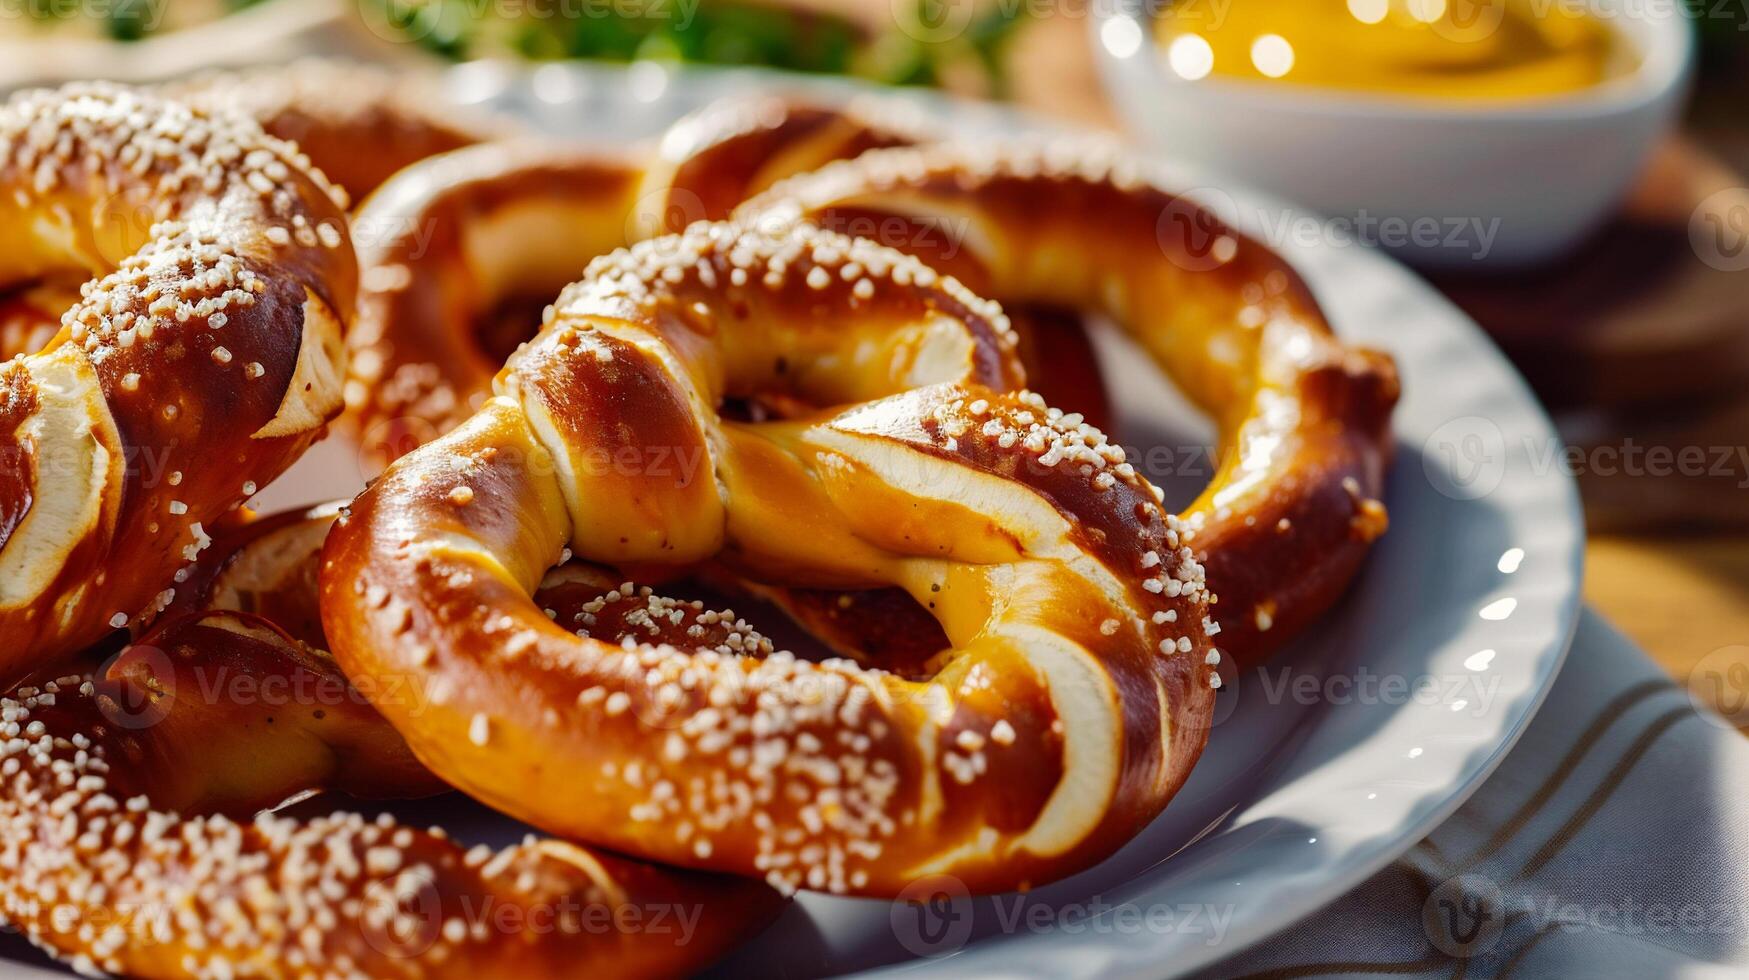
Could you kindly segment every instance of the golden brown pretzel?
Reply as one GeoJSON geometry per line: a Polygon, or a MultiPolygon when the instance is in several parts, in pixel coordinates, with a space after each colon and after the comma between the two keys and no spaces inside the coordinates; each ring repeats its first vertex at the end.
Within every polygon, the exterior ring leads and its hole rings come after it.
{"type": "Polygon", "coordinates": [[[739,205],[781,179],[874,149],[928,143],[940,137],[921,118],[891,101],[863,98],[849,100],[842,106],[829,106],[799,98],[765,95],[721,100],[678,120],[664,133],[646,166],[645,191],[649,198],[633,217],[635,239],[680,231],[695,221],[724,219],[739,205]]]}
{"type": "Polygon", "coordinates": [[[1260,660],[1302,629],[1342,594],[1387,520],[1380,498],[1391,451],[1390,414],[1399,390],[1394,364],[1385,354],[1340,343],[1304,282],[1284,260],[1195,205],[1155,186],[1122,154],[1055,144],[977,147],[942,144],[924,148],[881,150],[786,181],[742,210],[738,218],[754,222],[809,220],[825,226],[892,229],[900,244],[1004,303],[1044,303],[1103,313],[1122,325],[1218,424],[1220,468],[1200,497],[1183,511],[1216,600],[1220,647],[1242,667],[1260,660]],[[907,231],[906,222],[937,228],[948,219],[962,223],[953,256],[909,245],[936,241],[907,231]]]}
{"type": "Polygon", "coordinates": [[[628,218],[641,194],[643,168],[634,156],[513,141],[479,146],[427,160],[391,179],[357,214],[364,274],[357,322],[349,340],[348,417],[373,455],[390,459],[451,429],[475,411],[506,356],[530,334],[529,309],[517,299],[534,294],[549,297],[593,258],[625,244],[628,218]]]}
{"type": "Polygon", "coordinates": [[[765,877],[778,886],[890,895],[929,871],[951,872],[981,891],[1058,878],[1108,854],[1156,814],[1178,788],[1205,741],[1215,685],[1201,569],[1180,540],[1184,529],[1102,435],[1021,392],[1013,335],[999,309],[898,252],[798,225],[771,232],[702,223],[599,260],[553,307],[541,334],[506,366],[495,398],[461,429],[402,458],[342,516],[324,549],[322,616],[337,659],[355,679],[422,670],[440,685],[423,714],[380,706],[426,764],[468,793],[547,830],[667,862],[765,877]],[[950,641],[920,681],[846,662],[594,642],[548,619],[529,595],[566,546],[582,557],[624,568],[676,569],[714,558],[741,575],[785,586],[843,589],[901,587],[932,613],[950,641]],[[768,395],[823,407],[788,421],[733,422],[716,414],[724,400],[768,395]],[[696,480],[659,467],[657,454],[703,459],[696,480]]]}
{"type": "MultiPolygon", "coordinates": [[[[305,789],[335,789],[360,798],[411,798],[449,790],[417,762],[403,741],[332,661],[320,619],[317,583],[320,552],[342,505],[338,502],[262,517],[240,512],[214,530],[212,544],[179,580],[178,596],[157,624],[108,664],[109,680],[127,679],[151,700],[134,708],[177,730],[158,739],[207,748],[186,766],[172,766],[152,792],[157,803],[177,808],[200,793],[178,788],[184,776],[203,786],[222,778],[236,796],[234,812],[245,814],[277,804],[284,798],[238,790],[253,778],[275,787],[296,781],[305,789]],[[227,742],[225,735],[265,723],[308,733],[303,753],[284,737],[270,756],[251,744],[227,742]],[[298,778],[263,771],[288,762],[308,767],[298,778]],[[213,696],[241,688],[242,700],[213,696]],[[190,666],[204,675],[188,684],[190,666]],[[167,669],[166,658],[176,659],[183,669],[167,669]],[[319,779],[318,758],[331,766],[319,779]]],[[[769,652],[769,642],[731,611],[708,609],[698,601],[678,601],[626,582],[601,567],[570,560],[547,573],[533,597],[548,618],[581,635],[616,644],[627,638],[688,648],[769,652]]],[[[417,711],[423,695],[421,678],[401,677],[371,695],[377,701],[403,701],[417,711]]]]}
{"type": "MultiPolygon", "coordinates": [[[[9,861],[0,879],[0,913],[34,942],[80,969],[143,977],[266,976],[470,977],[483,976],[572,977],[595,970],[614,976],[670,976],[698,969],[776,913],[777,894],[755,882],[658,868],[554,840],[531,840],[495,853],[483,846],[470,849],[441,833],[343,813],[300,820],[268,814],[237,821],[222,814],[251,808],[266,795],[285,799],[309,788],[298,734],[288,726],[260,724],[220,733],[201,727],[196,744],[176,741],[173,709],[159,725],[128,706],[153,703],[122,664],[105,678],[73,674],[0,700],[0,722],[18,733],[0,746],[0,831],[9,861]],[[212,752],[235,758],[250,752],[269,763],[240,787],[225,780],[235,769],[209,765],[212,752]],[[180,816],[160,799],[174,785],[177,807],[197,816],[180,816]]],[[[177,657],[165,663],[182,676],[209,664],[177,657]]],[[[181,676],[177,686],[194,690],[201,677],[181,676]]]]}
{"type": "MultiPolygon", "coordinates": [[[[728,216],[732,208],[780,178],[880,147],[908,145],[928,136],[876,102],[858,101],[841,110],[767,95],[715,104],[676,123],[653,150],[617,152],[518,141],[478,146],[425,161],[398,175],[361,209],[354,223],[364,275],[358,318],[348,342],[352,362],[347,393],[349,413],[369,456],[387,461],[444,433],[478,411],[506,357],[538,328],[540,309],[594,258],[641,238],[728,216]]],[[[1058,315],[1031,311],[1017,324],[1033,386],[1049,397],[1065,397],[1097,423],[1106,419],[1106,400],[1092,353],[1079,324],[1058,315]]]]}
{"type": "Polygon", "coordinates": [[[341,406],[342,323],[355,303],[356,263],[336,194],[294,149],[244,120],[213,116],[152,96],[100,83],[15,95],[0,112],[0,285],[94,274],[46,348],[0,365],[0,636],[0,675],[13,677],[94,642],[108,630],[148,618],[174,598],[173,573],[205,548],[207,528],[295,460],[341,406]]]}
{"type": "MultiPolygon", "coordinates": [[[[775,912],[775,894],[762,885],[657,869],[555,841],[531,842],[493,856],[469,852],[441,836],[337,814],[305,823],[271,817],[249,823],[257,812],[316,790],[331,789],[366,798],[428,795],[448,788],[415,761],[402,740],[326,655],[314,615],[316,558],[338,506],[222,526],[161,623],[94,674],[66,677],[0,703],[0,717],[31,737],[0,749],[10,761],[0,779],[0,850],[22,856],[0,876],[0,911],[52,954],[119,974],[156,977],[212,974],[430,976],[522,973],[569,977],[585,966],[634,975],[681,973],[704,965],[775,912]],[[260,904],[262,887],[303,907],[260,904]],[[398,918],[386,918],[399,887],[406,888],[398,918]],[[669,923],[641,932],[631,915],[669,923]],[[217,925],[225,930],[218,942],[194,936],[217,925]],[[470,927],[459,940],[450,919],[470,927]],[[554,935],[568,920],[577,935],[554,935]]],[[[701,608],[610,585],[591,569],[570,565],[554,572],[539,598],[557,617],[615,643],[626,634],[708,645],[758,639],[701,608]]],[[[418,708],[424,678],[393,678],[372,696],[418,708]]]]}
{"type": "Polygon", "coordinates": [[[506,121],[475,114],[441,96],[431,78],[343,61],[311,58],[280,66],[205,73],[164,86],[165,95],[209,111],[238,113],[256,121],[271,135],[295,143],[356,204],[397,171],[421,159],[480,142],[512,136],[518,130],[506,121]]]}

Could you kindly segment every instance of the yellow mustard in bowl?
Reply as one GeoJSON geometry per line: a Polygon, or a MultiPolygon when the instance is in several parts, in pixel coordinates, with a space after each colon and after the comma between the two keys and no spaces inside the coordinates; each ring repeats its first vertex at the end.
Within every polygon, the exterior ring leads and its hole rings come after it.
{"type": "Polygon", "coordinates": [[[1550,96],[1578,91],[1630,73],[1638,63],[1628,44],[1581,0],[1162,0],[1155,33],[1169,70],[1187,81],[1213,76],[1314,87],[1459,100],[1499,100],[1550,96]]]}

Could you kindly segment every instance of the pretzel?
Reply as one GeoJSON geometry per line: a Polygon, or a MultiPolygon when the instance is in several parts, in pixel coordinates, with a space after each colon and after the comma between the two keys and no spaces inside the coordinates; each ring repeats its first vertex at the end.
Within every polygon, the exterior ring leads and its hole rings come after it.
{"type": "Polygon", "coordinates": [[[738,212],[739,220],[779,223],[803,219],[830,227],[893,228],[903,242],[933,241],[904,230],[907,222],[931,227],[949,218],[964,224],[952,256],[911,249],[1004,303],[1044,303],[1103,313],[1120,324],[1219,426],[1218,470],[1202,494],[1182,512],[1215,596],[1221,648],[1242,668],[1260,661],[1304,628],[1341,596],[1388,520],[1380,496],[1391,453],[1390,414],[1399,390],[1394,363],[1383,353],[1345,345],[1336,338],[1306,284],[1281,257],[1234,230],[1196,204],[1158,188],[1123,154],[1048,143],[973,148],[958,144],[877,151],[786,181],[738,212]]]}
{"type": "MultiPolygon", "coordinates": [[[[301,819],[266,814],[238,821],[224,815],[270,795],[290,798],[320,779],[321,760],[306,759],[303,733],[288,726],[258,724],[221,732],[197,725],[198,743],[179,742],[174,710],[158,726],[130,729],[129,703],[151,703],[123,663],[106,676],[70,675],[0,700],[0,720],[22,733],[0,746],[7,767],[0,796],[0,832],[8,862],[0,881],[0,913],[33,941],[81,970],[147,977],[234,975],[400,977],[508,975],[567,978],[596,968],[614,976],[668,976],[697,970],[775,915],[779,897],[757,882],[658,868],[555,840],[533,840],[498,851],[465,847],[442,833],[344,813],[301,819]],[[225,781],[248,757],[263,765],[241,790],[225,781]],[[174,780],[184,817],[158,801],[169,772],[174,780]]],[[[200,663],[176,660],[174,671],[196,671],[200,663]]],[[[197,676],[174,682],[194,690],[197,676]]]]}
{"type": "Polygon", "coordinates": [[[773,231],[703,223],[598,260],[554,305],[539,336],[509,362],[487,406],[456,431],[405,456],[347,509],[324,546],[321,615],[336,658],[355,680],[418,670],[437,686],[423,713],[379,705],[426,765],[471,795],[548,831],[669,863],[764,877],[775,886],[891,896],[922,873],[951,872],[977,891],[1015,888],[1082,869],[1128,839],[1170,799],[1204,746],[1215,688],[1201,568],[1181,542],[1184,529],[1102,435],[1024,392],[1011,329],[998,308],[898,252],[798,225],[773,231]],[[929,610],[952,642],[917,680],[843,661],[599,642],[548,618],[529,595],[566,546],[581,558],[622,568],[684,569],[707,559],[780,586],[843,589],[901,587],[929,610]],[[758,395],[845,408],[789,420],[739,423],[716,414],[724,399],[758,395]],[[655,452],[705,460],[695,480],[658,468],[655,452]]]}
{"type": "MultiPolygon", "coordinates": [[[[347,389],[348,416],[369,457],[386,462],[460,425],[489,397],[492,379],[510,353],[535,332],[541,307],[594,258],[635,240],[727,216],[733,207],[783,177],[876,148],[911,144],[931,136],[878,102],[856,101],[842,110],[771,96],[722,102],[680,120],[653,150],[614,151],[509,141],[465,149],[416,164],[392,179],[359,212],[354,223],[364,275],[358,318],[348,338],[352,366],[347,389]]],[[[1050,397],[1067,397],[1097,422],[1109,412],[1091,349],[1078,324],[1046,311],[1028,311],[1017,325],[1033,385],[1050,397]]]]}
{"type": "Polygon", "coordinates": [[[111,629],[142,623],[174,598],[173,574],[205,547],[207,528],[296,460],[341,406],[342,323],[354,304],[357,268],[337,194],[293,148],[244,121],[210,115],[152,96],[100,83],[16,95],[0,114],[0,284],[53,279],[74,270],[94,275],[46,348],[0,365],[0,637],[0,675],[15,679],[35,666],[93,643],[111,629]]]}
{"type": "MultiPolygon", "coordinates": [[[[777,911],[776,895],[762,885],[655,868],[548,839],[493,853],[484,848],[467,851],[443,835],[342,814],[299,820],[254,814],[323,788],[369,798],[422,797],[448,788],[413,760],[404,742],[329,659],[314,615],[316,556],[339,507],[329,506],[222,526],[161,623],[94,674],[63,677],[0,701],[0,719],[25,736],[0,747],[0,853],[15,856],[0,876],[0,912],[39,945],[77,966],[136,976],[245,975],[467,976],[524,972],[537,976],[572,976],[587,966],[622,975],[673,975],[704,966],[777,911]]],[[[554,571],[539,598],[613,643],[629,633],[702,643],[722,642],[735,628],[734,621],[633,588],[615,589],[598,570],[572,565],[554,571]],[[670,621],[682,609],[687,626],[670,621]]],[[[403,677],[372,695],[418,706],[421,678],[403,677]]]]}
{"type": "MultiPolygon", "coordinates": [[[[176,597],[157,622],[109,663],[105,677],[147,695],[129,706],[141,725],[157,726],[155,742],[199,750],[182,764],[164,767],[149,787],[155,804],[168,809],[202,808],[243,816],[284,803],[288,784],[303,792],[329,788],[363,798],[409,798],[432,795],[449,789],[415,760],[403,741],[347,679],[326,650],[316,609],[316,560],[338,504],[257,519],[247,513],[230,516],[212,532],[212,543],[185,572],[176,597]],[[230,736],[265,726],[274,728],[272,752],[230,736]],[[231,799],[214,801],[207,786],[223,785],[231,799]],[[295,776],[277,771],[292,766],[295,776]]],[[[417,695],[404,683],[377,696],[408,699],[417,695]]]]}
{"type": "Polygon", "coordinates": [[[471,113],[443,97],[427,77],[331,59],[307,58],[288,65],[205,73],[164,86],[166,96],[209,111],[236,113],[257,121],[269,134],[294,143],[356,203],[363,200],[394,173],[415,162],[451,150],[517,134],[519,130],[504,120],[471,113]]]}

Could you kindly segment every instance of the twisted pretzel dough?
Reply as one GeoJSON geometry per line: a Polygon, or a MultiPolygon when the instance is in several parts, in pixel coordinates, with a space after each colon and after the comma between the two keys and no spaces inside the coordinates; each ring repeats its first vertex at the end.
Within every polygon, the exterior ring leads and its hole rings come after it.
{"type": "MultiPolygon", "coordinates": [[[[772,917],[780,903],[775,893],[755,882],[657,868],[553,840],[532,840],[494,853],[484,846],[467,849],[444,834],[343,813],[302,820],[265,814],[239,822],[223,811],[245,809],[266,793],[289,796],[308,789],[293,728],[260,724],[219,734],[200,725],[197,745],[179,744],[170,723],[131,730],[127,704],[151,703],[126,671],[105,676],[69,675],[0,700],[0,724],[18,733],[0,745],[6,791],[1,797],[0,913],[35,942],[81,969],[144,977],[236,976],[455,977],[495,976],[570,977],[596,969],[614,976],[668,976],[697,970],[772,917]],[[233,769],[210,765],[214,747],[271,761],[271,767],[239,788],[224,781],[233,769]],[[202,816],[184,817],[158,803],[163,774],[178,766],[178,805],[202,816]]],[[[173,660],[182,687],[198,685],[200,661],[173,660]]]]}
{"type": "Polygon", "coordinates": [[[173,573],[205,547],[208,527],[296,459],[341,407],[342,322],[355,301],[356,264],[336,194],[294,149],[240,120],[215,117],[151,96],[99,83],[16,95],[0,112],[0,284],[54,279],[74,270],[93,276],[46,348],[0,365],[0,636],[0,676],[17,677],[48,659],[87,646],[110,630],[147,618],[174,598],[173,573]]]}
{"type": "MultiPolygon", "coordinates": [[[[1387,521],[1380,495],[1391,452],[1390,415],[1399,391],[1394,363],[1380,352],[1344,345],[1335,337],[1305,283],[1284,260],[1195,204],[1156,187],[1125,157],[1056,143],[983,148],[946,144],[876,151],[784,182],[740,211],[737,219],[759,223],[807,220],[827,227],[892,228],[894,221],[932,227],[954,220],[966,229],[952,256],[906,248],[1006,304],[1033,302],[1101,312],[1122,326],[1218,425],[1218,469],[1202,494],[1183,513],[1215,596],[1221,648],[1242,667],[1259,661],[1310,623],[1341,596],[1387,521]]],[[[900,229],[902,242],[930,241],[900,229]]]]}
{"type": "Polygon", "coordinates": [[[495,398],[461,429],[404,457],[348,509],[324,547],[322,616],[337,658],[353,678],[424,671],[440,685],[423,714],[381,707],[426,764],[472,795],[549,831],[672,863],[764,876],[775,885],[891,895],[922,873],[950,871],[978,890],[1006,889],[1082,869],[1126,840],[1174,794],[1204,744],[1214,691],[1201,570],[1181,542],[1182,528],[1100,434],[1022,394],[1011,330],[998,309],[900,253],[798,225],[771,233],[704,223],[599,260],[555,305],[541,334],[506,366],[495,398]],[[745,576],[821,588],[901,587],[932,612],[952,643],[917,681],[846,662],[599,643],[548,619],[528,596],[567,543],[578,555],[619,567],[680,567],[715,558],[745,576]],[[847,408],[783,422],[733,422],[715,414],[723,399],[763,395],[847,408]],[[703,457],[699,479],[686,480],[656,466],[655,451],[703,457]]]}
{"type": "MultiPolygon", "coordinates": [[[[332,661],[320,619],[317,580],[320,551],[342,507],[339,502],[260,518],[244,511],[215,528],[212,544],[192,566],[161,620],[108,664],[107,677],[150,693],[149,702],[130,707],[160,729],[153,737],[189,749],[187,765],[168,766],[151,788],[155,803],[177,810],[203,799],[201,787],[221,782],[232,796],[224,812],[243,816],[282,803],[288,795],[273,789],[245,791],[252,779],[274,788],[294,783],[303,792],[326,788],[361,798],[416,798],[450,789],[416,761],[403,740],[332,661]],[[273,754],[228,737],[264,724],[279,726],[273,754]],[[300,777],[274,772],[273,768],[306,766],[300,777]],[[308,734],[300,749],[288,732],[293,730],[308,734]],[[216,696],[235,690],[241,699],[216,696]],[[194,685],[188,676],[205,671],[194,685]]],[[[721,651],[770,652],[769,642],[730,611],[707,610],[702,603],[677,601],[633,585],[596,566],[573,560],[547,572],[533,598],[549,619],[610,644],[626,639],[721,651]]],[[[424,678],[403,675],[372,691],[372,701],[398,701],[420,711],[424,678]]]]}
{"type": "MultiPolygon", "coordinates": [[[[501,975],[570,976],[592,967],[618,975],[675,975],[699,968],[769,920],[779,906],[774,893],[760,884],[655,868],[554,840],[532,841],[494,854],[482,847],[467,851],[443,835],[339,813],[304,821],[255,813],[323,788],[365,797],[421,796],[447,789],[414,760],[400,737],[348,682],[325,652],[314,615],[316,558],[338,506],[223,526],[160,624],[94,674],[63,677],[0,701],[0,723],[12,737],[0,747],[0,912],[40,946],[78,967],[136,976],[293,975],[404,977],[501,975]]],[[[630,634],[709,643],[733,628],[711,613],[606,584],[592,569],[569,566],[555,571],[538,598],[612,642],[630,634]],[[688,628],[647,615],[652,607],[687,612],[688,628]]],[[[422,678],[391,678],[371,695],[419,710],[422,678]]]]}
{"type": "MultiPolygon", "coordinates": [[[[674,124],[655,149],[621,152],[517,142],[491,144],[442,155],[409,168],[382,187],[355,217],[364,280],[358,318],[347,338],[351,361],[347,392],[348,415],[369,455],[387,462],[455,427],[472,415],[490,395],[492,379],[514,348],[534,334],[541,308],[591,260],[629,242],[727,216],[735,206],[784,177],[876,148],[906,145],[931,138],[918,126],[877,101],[858,101],[840,110],[774,96],[716,103],[674,124]]],[[[1078,324],[1048,313],[1031,311],[1018,323],[1032,383],[1048,397],[1070,397],[1097,422],[1105,417],[1106,402],[1090,347],[1078,324]]]]}

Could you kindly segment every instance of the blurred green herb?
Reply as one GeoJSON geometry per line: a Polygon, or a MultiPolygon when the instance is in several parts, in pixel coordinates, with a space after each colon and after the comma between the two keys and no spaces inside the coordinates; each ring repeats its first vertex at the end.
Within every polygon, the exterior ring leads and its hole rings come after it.
{"type": "Polygon", "coordinates": [[[145,37],[149,29],[154,27],[152,6],[145,0],[119,0],[109,9],[105,25],[106,31],[111,38],[120,41],[134,41],[145,37]]]}
{"type": "MultiPolygon", "coordinates": [[[[113,0],[102,9],[72,0],[24,0],[18,6],[27,17],[39,21],[64,22],[89,15],[102,18],[102,30],[111,39],[124,42],[139,41],[160,27],[168,0],[113,0]]],[[[266,0],[224,0],[222,13],[230,13],[262,3],[266,0]]]]}
{"type": "MultiPolygon", "coordinates": [[[[530,0],[513,15],[494,15],[478,0],[361,0],[376,19],[428,50],[450,60],[508,53],[532,60],[583,58],[622,62],[649,59],[716,65],[753,65],[810,73],[851,74],[890,84],[934,86],[975,71],[990,95],[1007,94],[1004,48],[1024,16],[1021,3],[1001,2],[975,16],[957,36],[937,42],[921,41],[897,29],[875,31],[842,16],[781,5],[781,0],[678,0],[644,0],[640,15],[633,0],[557,4],[530,0]]],[[[104,15],[103,30],[117,41],[138,41],[160,26],[154,19],[165,0],[112,0],[104,15]]],[[[21,7],[33,20],[68,21],[88,9],[74,0],[22,0],[21,7]]],[[[914,0],[917,23],[931,23],[941,11],[942,0],[914,0]]],[[[268,0],[222,0],[225,13],[249,8],[268,0]]]]}
{"type": "MultiPolygon", "coordinates": [[[[691,11],[679,0],[649,0],[645,15],[624,16],[625,2],[594,7],[530,5],[517,17],[481,17],[479,5],[468,0],[362,0],[375,6],[379,18],[427,49],[454,60],[508,53],[534,60],[585,58],[619,62],[647,59],[716,65],[752,65],[812,73],[852,74],[891,84],[938,85],[961,65],[980,73],[992,95],[1007,91],[1002,51],[1023,17],[1021,4],[1001,3],[976,17],[957,37],[938,43],[921,42],[897,30],[873,32],[844,17],[754,0],[706,0],[691,11]]],[[[915,0],[919,8],[941,0],[915,0]]]]}

